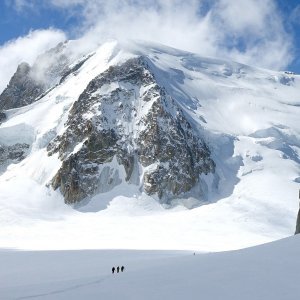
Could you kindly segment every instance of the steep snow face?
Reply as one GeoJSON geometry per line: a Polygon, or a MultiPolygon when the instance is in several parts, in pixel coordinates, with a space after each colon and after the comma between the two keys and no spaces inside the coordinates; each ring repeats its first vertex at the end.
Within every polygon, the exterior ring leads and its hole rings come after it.
{"type": "Polygon", "coordinates": [[[6,147],[24,143],[27,150],[14,160],[3,163],[0,179],[1,224],[6,229],[1,238],[1,245],[8,247],[43,248],[141,248],[217,250],[239,248],[284,237],[294,232],[297,208],[297,189],[300,181],[299,158],[300,136],[299,103],[300,79],[297,75],[254,68],[237,63],[208,58],[158,45],[139,42],[124,44],[111,41],[73,61],[57,86],[49,90],[32,104],[19,108],[4,111],[7,119],[0,127],[0,143],[6,147]],[[197,139],[208,151],[207,161],[212,162],[207,172],[194,172],[193,193],[173,193],[171,202],[165,201],[170,209],[165,211],[157,202],[158,190],[147,190],[147,174],[156,174],[157,168],[163,171],[150,182],[156,186],[162,184],[162,192],[177,185],[168,185],[167,174],[173,174],[180,185],[186,178],[182,166],[196,167],[194,163],[186,164],[184,155],[192,149],[197,139]],[[147,128],[156,117],[155,113],[143,122],[138,123],[155,108],[154,104],[158,98],[165,99],[159,125],[164,129],[161,141],[164,146],[169,144],[183,154],[177,173],[164,160],[145,162],[152,156],[146,151],[150,150],[159,134],[153,134],[153,140],[143,148],[146,154],[131,155],[141,136],[145,140],[150,136],[147,128]],[[109,72],[141,56],[154,80],[146,84],[134,85],[120,77],[105,83],[109,72]],[[88,196],[77,208],[79,212],[63,205],[64,186],[88,170],[97,182],[91,193],[82,187],[74,193],[85,191],[80,199],[88,196]],[[125,156],[115,141],[105,156],[106,161],[92,160],[95,151],[82,153],[88,145],[95,150],[100,150],[98,140],[104,143],[107,138],[96,134],[97,145],[92,142],[88,124],[92,119],[92,133],[96,124],[98,133],[106,129],[121,129],[118,133],[127,152],[125,156]],[[183,134],[192,137],[179,144],[175,144],[173,124],[189,124],[190,134],[187,125],[182,126],[183,134]],[[13,134],[14,143],[8,144],[5,137],[9,131],[13,134]],[[81,169],[87,165],[77,163],[86,159],[88,154],[90,169],[81,169]],[[88,109],[78,110],[85,96],[88,109]],[[86,127],[77,127],[75,122],[81,119],[86,127]],[[146,101],[139,101],[150,92],[151,97],[146,101]],[[207,204],[191,210],[186,209],[200,204],[207,204]],[[188,145],[183,153],[178,150],[183,145],[188,145]],[[90,87],[101,80],[94,90],[90,87]],[[75,158],[75,169],[70,161],[75,158]],[[51,184],[62,191],[51,189],[51,184]],[[78,173],[72,179],[73,169],[78,173]],[[34,224],[33,217],[41,220],[34,224]]]}

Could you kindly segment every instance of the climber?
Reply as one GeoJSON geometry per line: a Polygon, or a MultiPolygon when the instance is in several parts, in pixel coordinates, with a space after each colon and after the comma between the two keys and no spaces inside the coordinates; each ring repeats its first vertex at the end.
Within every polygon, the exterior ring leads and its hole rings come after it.
{"type": "Polygon", "coordinates": [[[121,272],[123,272],[125,268],[123,265],[121,268],[121,272]]]}
{"type": "Polygon", "coordinates": [[[120,267],[118,265],[117,269],[117,273],[119,273],[120,267]]]}
{"type": "Polygon", "coordinates": [[[113,275],[115,271],[115,267],[113,267],[112,269],[112,273],[113,275]]]}

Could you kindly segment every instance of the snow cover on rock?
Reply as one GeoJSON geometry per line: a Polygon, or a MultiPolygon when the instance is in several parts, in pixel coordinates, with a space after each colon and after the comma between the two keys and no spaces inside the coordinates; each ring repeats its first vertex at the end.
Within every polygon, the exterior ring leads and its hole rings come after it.
{"type": "MultiPolygon", "coordinates": [[[[0,127],[0,143],[7,146],[13,139],[13,144],[24,142],[30,150],[20,162],[2,166],[3,173],[0,177],[0,222],[2,229],[0,235],[0,246],[33,249],[123,248],[132,249],[194,249],[212,251],[235,249],[270,241],[290,235],[294,232],[296,216],[298,208],[297,191],[299,185],[300,123],[299,115],[300,105],[300,76],[255,68],[237,63],[210,58],[203,58],[194,54],[158,45],[141,42],[130,42],[126,44],[111,41],[102,45],[92,53],[87,53],[83,64],[81,59],[74,62],[76,71],[69,73],[59,85],[49,90],[38,101],[23,107],[5,111],[7,119],[0,127]],[[92,79],[109,68],[141,55],[146,59],[158,83],[176,102],[190,123],[201,128],[202,136],[210,148],[212,158],[216,165],[215,174],[200,175],[205,197],[197,198],[193,196],[174,199],[167,209],[157,201],[157,197],[151,197],[140,191],[138,186],[124,181],[110,191],[95,195],[73,208],[65,205],[60,190],[53,191],[49,184],[62,164],[57,153],[49,157],[46,149],[50,141],[65,132],[69,111],[92,79]]],[[[107,93],[110,88],[103,86],[102,92],[107,93]]],[[[83,145],[75,146],[75,153],[83,145]]]]}

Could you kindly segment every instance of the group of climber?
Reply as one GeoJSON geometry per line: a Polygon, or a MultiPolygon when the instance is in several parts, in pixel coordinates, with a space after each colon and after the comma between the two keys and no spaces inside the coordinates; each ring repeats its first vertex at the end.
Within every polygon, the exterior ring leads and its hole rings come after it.
{"type": "Polygon", "coordinates": [[[116,273],[115,272],[119,273],[121,271],[122,273],[125,269],[125,267],[124,266],[118,267],[120,266],[116,267],[117,268],[113,267],[112,270],[112,274],[116,273]]]}

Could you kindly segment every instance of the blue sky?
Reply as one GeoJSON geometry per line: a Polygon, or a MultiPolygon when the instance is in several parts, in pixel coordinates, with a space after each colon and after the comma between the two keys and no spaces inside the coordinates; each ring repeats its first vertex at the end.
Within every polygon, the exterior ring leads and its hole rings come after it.
{"type": "Polygon", "coordinates": [[[291,64],[290,63],[289,68],[290,70],[300,74],[300,0],[278,0],[277,3],[279,7],[280,11],[283,16],[283,18],[285,25],[286,30],[293,36],[294,42],[294,46],[295,58],[291,64]]]}
{"type": "Polygon", "coordinates": [[[69,12],[50,5],[48,6],[40,5],[38,10],[33,9],[24,7],[21,11],[16,9],[12,2],[10,5],[8,1],[0,0],[0,44],[3,44],[9,40],[28,34],[29,31],[33,29],[46,29],[50,27],[56,28],[68,31],[72,31],[72,27],[77,26],[80,22],[80,15],[76,14],[69,14],[69,12]]]}
{"type": "Polygon", "coordinates": [[[127,4],[118,5],[118,0],[105,1],[79,0],[0,0],[0,43],[4,48],[6,43],[19,37],[24,37],[31,31],[42,29],[48,30],[59,29],[66,33],[69,38],[76,38],[94,30],[96,35],[110,35],[147,38],[173,46],[200,53],[201,55],[225,57],[250,64],[275,69],[288,69],[300,74],[300,0],[245,0],[241,1],[231,0],[201,0],[197,1],[163,0],[126,0],[122,2],[127,4]],[[201,10],[194,12],[198,6],[201,2],[201,10]],[[127,32],[133,31],[131,35],[127,32]]]}

